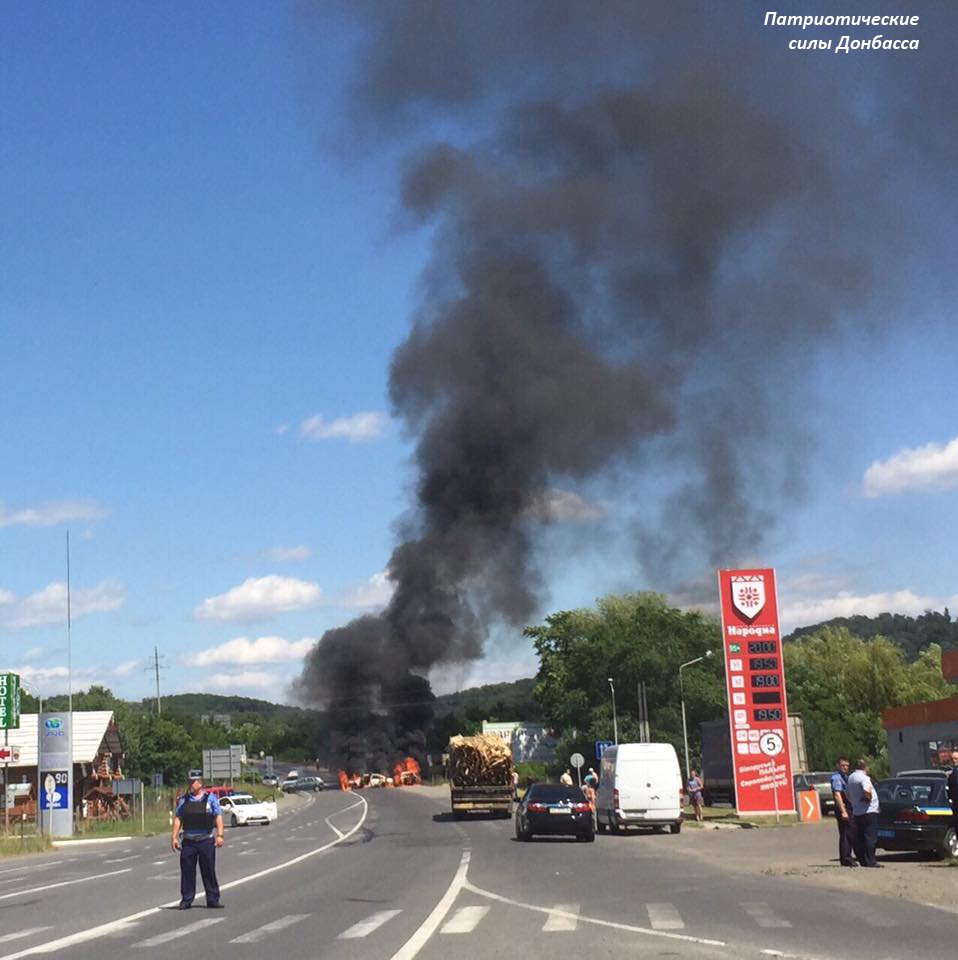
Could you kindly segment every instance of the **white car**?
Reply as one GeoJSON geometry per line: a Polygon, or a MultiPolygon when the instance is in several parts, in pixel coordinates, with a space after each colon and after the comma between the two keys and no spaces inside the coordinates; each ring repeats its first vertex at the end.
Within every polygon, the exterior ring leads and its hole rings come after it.
{"type": "Polygon", "coordinates": [[[252,823],[269,824],[277,818],[277,806],[275,802],[268,802],[258,801],[250,794],[234,793],[234,794],[220,798],[220,805],[223,811],[224,822],[232,826],[247,826],[252,823]]]}

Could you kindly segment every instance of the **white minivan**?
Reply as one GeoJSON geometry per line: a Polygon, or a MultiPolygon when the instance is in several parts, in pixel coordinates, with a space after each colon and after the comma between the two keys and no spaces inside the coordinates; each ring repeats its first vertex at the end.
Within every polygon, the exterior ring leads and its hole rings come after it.
{"type": "Polygon", "coordinates": [[[682,821],[682,781],[678,759],[674,747],[667,743],[624,743],[606,749],[602,757],[596,803],[597,830],[604,833],[608,828],[617,833],[629,826],[650,827],[662,830],[666,825],[674,835],[680,832],[682,821]]]}

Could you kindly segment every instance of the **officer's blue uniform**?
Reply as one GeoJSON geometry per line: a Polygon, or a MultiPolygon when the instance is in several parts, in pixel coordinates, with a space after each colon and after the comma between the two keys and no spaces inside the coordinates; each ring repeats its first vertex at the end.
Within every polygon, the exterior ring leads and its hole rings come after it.
{"type": "Polygon", "coordinates": [[[215,845],[213,834],[215,827],[215,818],[222,815],[222,809],[215,795],[206,792],[195,800],[189,792],[181,798],[175,810],[175,815],[182,823],[180,863],[181,871],[181,906],[190,906],[196,894],[196,867],[198,862],[206,896],[207,907],[218,905],[220,898],[220,892],[215,872],[215,845]]]}

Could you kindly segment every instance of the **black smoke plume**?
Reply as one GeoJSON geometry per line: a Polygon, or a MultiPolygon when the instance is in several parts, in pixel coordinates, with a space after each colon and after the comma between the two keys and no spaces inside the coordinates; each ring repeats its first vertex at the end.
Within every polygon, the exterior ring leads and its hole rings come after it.
{"type": "Polygon", "coordinates": [[[339,756],[421,749],[432,667],[478,658],[491,623],[521,626],[538,613],[544,584],[536,549],[551,492],[581,490],[605,475],[626,476],[642,507],[630,521],[647,585],[666,589],[701,571],[755,555],[774,526],[776,512],[801,497],[812,432],[800,410],[810,400],[809,374],[820,351],[839,337],[876,336],[896,295],[895,261],[909,214],[902,206],[882,208],[896,178],[915,170],[903,140],[900,107],[901,61],[810,58],[787,50],[788,32],[763,29],[759,8],[694,3],[430,2],[350,4],[364,35],[351,109],[366,149],[387,140],[407,147],[399,192],[405,220],[432,229],[435,242],[421,306],[391,365],[390,389],[394,412],[415,440],[416,496],[387,569],[396,591],[384,612],[327,632],[308,657],[298,691],[334,710],[339,756]],[[885,89],[897,91],[881,117],[885,89]]]}

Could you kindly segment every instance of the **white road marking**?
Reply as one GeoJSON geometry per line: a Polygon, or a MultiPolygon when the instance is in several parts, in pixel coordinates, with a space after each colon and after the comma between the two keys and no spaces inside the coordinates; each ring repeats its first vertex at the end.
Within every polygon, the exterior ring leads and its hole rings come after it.
{"type": "Polygon", "coordinates": [[[392,956],[391,960],[411,960],[416,956],[444,919],[459,893],[465,886],[471,851],[467,849],[463,853],[457,871],[443,896],[420,926],[399,950],[392,956]]]}
{"type": "MultiPolygon", "coordinates": [[[[36,865],[30,865],[31,872],[49,868],[69,861],[59,860],[36,865]]],[[[23,867],[21,866],[0,870],[0,875],[22,871],[23,867]]]]}
{"type": "Polygon", "coordinates": [[[671,903],[647,903],[646,907],[651,928],[658,930],[668,930],[683,929],[685,925],[676,907],[671,903]]]}
{"type": "Polygon", "coordinates": [[[0,943],[2,943],[25,938],[37,933],[47,930],[50,926],[41,926],[26,929],[11,933],[0,935],[0,943]]]}
{"type": "Polygon", "coordinates": [[[240,851],[238,855],[255,855],[259,852],[255,849],[246,850],[240,851]]]}
{"type": "Polygon", "coordinates": [[[26,890],[22,890],[0,895],[0,900],[3,900],[18,896],[22,896],[78,883],[92,881],[97,881],[103,878],[131,872],[133,868],[126,868],[96,875],[58,882],[26,890]]]}
{"type": "MultiPolygon", "coordinates": [[[[579,915],[579,922],[606,928],[642,934],[647,936],[713,946],[723,947],[727,945],[725,941],[710,939],[683,934],[674,933],[628,924],[579,915]]],[[[462,884],[462,888],[481,897],[512,906],[547,914],[561,912],[553,908],[548,908],[511,899],[475,886],[467,880],[462,884]]]]}
{"type": "Polygon", "coordinates": [[[233,944],[242,943],[254,943],[263,939],[269,934],[293,925],[303,920],[308,918],[309,915],[288,915],[275,921],[268,923],[245,934],[228,941],[233,944]]]}
{"type": "Polygon", "coordinates": [[[21,875],[0,880],[0,884],[4,884],[9,883],[16,882],[20,881],[24,879],[23,875],[21,875]]]}
{"type": "Polygon", "coordinates": [[[472,932],[489,910],[489,906],[466,906],[458,909],[442,927],[440,931],[441,934],[460,934],[472,932]]]}
{"type": "Polygon", "coordinates": [[[113,859],[109,859],[102,861],[106,864],[110,864],[124,862],[133,859],[138,859],[140,855],[132,855],[113,859]]]}
{"type": "Polygon", "coordinates": [[[204,928],[223,921],[225,917],[214,917],[200,920],[188,925],[174,929],[133,944],[133,948],[145,948],[157,946],[192,934],[204,928]]]}
{"type": "Polygon", "coordinates": [[[167,861],[165,860],[156,860],[158,861],[153,861],[151,865],[156,866],[164,865],[167,861]]]}
{"type": "Polygon", "coordinates": [[[336,939],[352,939],[365,937],[402,912],[400,909],[379,911],[366,919],[355,924],[340,934],[336,939]]]}
{"type": "MultiPolygon", "coordinates": [[[[176,900],[142,910],[124,917],[63,937],[2,956],[0,960],[17,960],[30,955],[56,952],[70,946],[107,936],[118,930],[126,929],[134,922],[174,906],[180,901],[176,900]]],[[[221,886],[221,890],[232,888],[252,881],[300,863],[337,845],[360,830],[368,814],[368,804],[363,797],[359,799],[365,806],[362,816],[343,838],[334,840],[282,863],[264,869],[221,886]]],[[[127,869],[119,872],[130,872],[131,868],[127,869]]]]}
{"type": "Polygon", "coordinates": [[[542,928],[542,932],[559,932],[576,931],[578,923],[578,915],[580,908],[580,904],[557,904],[554,912],[549,914],[542,928]]]}
{"type": "Polygon", "coordinates": [[[791,922],[783,918],[774,911],[768,903],[762,902],[747,902],[742,904],[743,909],[754,921],[759,926],[765,928],[784,928],[792,926],[791,922]]]}

